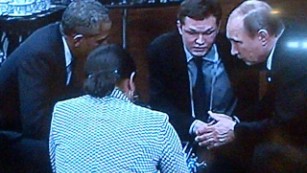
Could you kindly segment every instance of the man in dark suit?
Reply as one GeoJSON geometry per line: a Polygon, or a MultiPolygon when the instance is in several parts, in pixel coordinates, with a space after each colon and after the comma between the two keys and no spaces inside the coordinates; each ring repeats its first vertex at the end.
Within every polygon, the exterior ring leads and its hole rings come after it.
{"type": "MultiPolygon", "coordinates": [[[[227,36],[230,41],[232,46],[231,53],[241,59],[248,65],[256,65],[263,64],[264,68],[268,73],[267,77],[268,85],[264,96],[259,103],[246,114],[254,116],[254,121],[244,121],[236,123],[223,114],[209,113],[218,123],[199,130],[198,128],[196,140],[200,145],[214,148],[230,142],[235,141],[252,148],[256,147],[255,153],[258,157],[267,158],[268,163],[277,161],[276,155],[282,155],[281,152],[277,154],[277,148],[273,146],[278,146],[278,151],[283,151],[279,149],[283,145],[285,150],[292,147],[294,153],[302,153],[306,159],[306,142],[307,130],[306,126],[307,106],[307,58],[306,43],[300,43],[301,38],[306,38],[306,30],[300,30],[304,32],[299,33],[299,27],[285,26],[278,16],[272,12],[271,8],[267,3],[260,1],[245,1],[234,10],[230,15],[227,24],[227,36]],[[272,146],[271,149],[265,148],[258,146],[272,146]],[[256,153],[260,151],[266,151],[261,154],[256,153]],[[276,156],[269,156],[272,152],[276,156]],[[268,145],[264,143],[272,143],[272,145],[268,145]]],[[[290,163],[301,163],[301,156],[298,156],[296,161],[290,163]]],[[[303,171],[304,167],[295,168],[291,171],[298,170],[303,171]]],[[[249,164],[246,160],[242,164],[249,164]]]]}
{"type": "Polygon", "coordinates": [[[150,45],[148,49],[148,55],[150,90],[150,99],[149,104],[154,109],[168,113],[170,121],[178,133],[182,141],[194,141],[194,133],[198,128],[208,125],[205,123],[213,123],[207,113],[209,110],[216,112],[232,115],[236,106],[237,102],[233,89],[233,85],[238,77],[233,76],[242,64],[239,64],[235,58],[230,55],[230,46],[228,40],[219,33],[219,29],[222,10],[218,1],[214,0],[186,0],[181,3],[177,16],[177,31],[166,33],[155,39],[150,45]],[[202,62],[199,69],[196,60],[202,62]],[[205,78],[200,82],[199,78],[205,78]],[[203,93],[198,90],[200,83],[200,89],[203,93]]]}
{"type": "Polygon", "coordinates": [[[236,67],[240,65],[228,52],[231,49],[225,37],[219,33],[219,29],[221,16],[221,8],[218,1],[212,0],[187,0],[182,2],[178,13],[177,28],[178,30],[161,35],[152,42],[148,48],[148,56],[150,87],[150,100],[149,102],[151,107],[168,113],[171,121],[183,141],[188,141],[192,135],[188,132],[194,127],[201,126],[203,122],[208,122],[208,116],[207,111],[223,112],[232,115],[236,104],[236,99],[234,95],[230,78],[235,79],[231,74],[235,74],[236,67]],[[205,86],[209,87],[209,92],[205,95],[210,105],[206,105],[206,101],[200,105],[207,108],[202,115],[197,115],[193,95],[193,91],[197,81],[196,76],[200,74],[210,79],[205,80],[205,86]],[[203,59],[202,72],[198,74],[194,59],[203,59]],[[207,61],[210,65],[204,65],[207,61]]]}
{"type": "Polygon", "coordinates": [[[82,94],[81,89],[83,77],[83,65],[88,53],[102,43],[106,43],[111,26],[108,10],[100,3],[95,1],[77,1],[71,3],[64,11],[61,22],[52,24],[39,29],[26,39],[9,57],[0,69],[0,159],[0,172],[49,172],[48,140],[51,120],[51,115],[54,104],[60,100],[70,98],[82,94]]]}

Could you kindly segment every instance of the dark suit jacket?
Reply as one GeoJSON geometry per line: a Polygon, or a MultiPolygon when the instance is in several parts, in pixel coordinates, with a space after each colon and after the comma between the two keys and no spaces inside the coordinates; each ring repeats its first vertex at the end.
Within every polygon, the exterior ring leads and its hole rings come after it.
{"type": "Polygon", "coordinates": [[[7,60],[0,69],[0,130],[10,130],[20,132],[26,137],[37,139],[48,139],[52,112],[55,102],[69,97],[69,88],[66,84],[67,75],[65,61],[64,48],[59,29],[59,23],[51,24],[36,31],[29,37],[9,56],[7,60]]]}
{"type": "Polygon", "coordinates": [[[307,112],[306,110],[307,106],[307,52],[306,48],[303,48],[303,44],[299,44],[299,47],[290,48],[288,45],[289,42],[294,41],[302,42],[307,36],[303,28],[301,34],[298,32],[293,32],[293,30],[299,31],[299,28],[292,25],[287,25],[286,29],[277,43],[273,56],[271,75],[272,79],[269,89],[264,97],[250,114],[254,114],[254,121],[242,122],[235,126],[235,134],[237,139],[244,142],[247,145],[258,144],[256,143],[271,141],[279,143],[293,144],[299,146],[306,147],[307,127],[306,128],[307,112]]]}
{"type": "MultiPolygon", "coordinates": [[[[192,117],[190,88],[187,63],[182,41],[180,34],[176,31],[164,34],[155,39],[148,47],[148,55],[150,90],[150,99],[149,104],[154,109],[165,112],[169,115],[171,124],[174,126],[181,139],[186,141],[190,139],[188,132],[189,128],[194,120],[192,117]]],[[[237,66],[242,65],[238,60],[230,55],[229,42],[219,35],[216,41],[219,55],[222,59],[224,65],[230,79],[234,84],[234,80],[239,78],[232,75],[234,74],[239,74],[235,72],[237,66]]]]}

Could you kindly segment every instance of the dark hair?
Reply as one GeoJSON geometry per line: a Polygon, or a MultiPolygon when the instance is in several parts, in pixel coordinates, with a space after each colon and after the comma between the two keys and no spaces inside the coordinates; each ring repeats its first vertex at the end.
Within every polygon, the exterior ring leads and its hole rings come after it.
{"type": "Polygon", "coordinates": [[[100,28],[102,23],[112,22],[111,21],[109,17],[109,13],[108,9],[99,2],[94,0],[77,0],[72,2],[71,2],[65,10],[62,17],[61,24],[62,32],[67,35],[77,33],[86,35],[90,35],[94,34],[98,32],[100,28]]]}
{"type": "Polygon", "coordinates": [[[185,17],[189,17],[195,20],[202,20],[212,15],[216,18],[216,22],[218,25],[221,19],[222,13],[221,4],[217,1],[219,0],[186,0],[181,3],[179,10],[177,14],[177,20],[179,20],[183,25],[185,22],[185,17]]]}
{"type": "Polygon", "coordinates": [[[110,93],[114,89],[116,82],[122,79],[129,78],[132,72],[136,71],[136,67],[134,62],[131,56],[124,49],[119,46],[114,44],[104,45],[100,46],[90,53],[87,60],[85,64],[85,70],[87,77],[84,83],[84,89],[86,93],[92,96],[97,97],[102,97],[110,93]]]}

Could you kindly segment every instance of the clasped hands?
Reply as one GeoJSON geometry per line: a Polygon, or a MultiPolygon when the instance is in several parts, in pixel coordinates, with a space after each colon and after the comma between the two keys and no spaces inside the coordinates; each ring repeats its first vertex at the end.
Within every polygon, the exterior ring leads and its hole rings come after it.
{"type": "Polygon", "coordinates": [[[204,121],[197,120],[193,127],[193,131],[196,136],[195,139],[199,146],[203,146],[208,148],[206,149],[210,149],[218,147],[228,143],[234,140],[235,136],[234,135],[234,127],[236,123],[230,116],[224,114],[214,113],[210,111],[208,112],[210,116],[212,119],[216,120],[208,123],[202,122],[204,121]]]}

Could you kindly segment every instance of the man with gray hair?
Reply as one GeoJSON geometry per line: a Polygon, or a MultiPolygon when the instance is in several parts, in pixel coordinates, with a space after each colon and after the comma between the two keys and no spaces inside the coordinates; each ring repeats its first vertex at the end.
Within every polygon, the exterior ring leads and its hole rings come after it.
{"type": "Polygon", "coordinates": [[[23,42],[10,56],[0,69],[0,159],[0,172],[50,172],[48,150],[48,139],[52,110],[55,103],[61,100],[81,95],[83,79],[83,66],[86,58],[89,52],[100,45],[107,42],[112,23],[110,19],[108,10],[99,1],[74,1],[68,5],[63,14],[61,22],[51,24],[41,28],[36,31],[23,42]]]}
{"type": "MultiPolygon", "coordinates": [[[[298,43],[295,47],[289,41],[306,37],[306,33],[302,26],[297,24],[285,25],[276,14],[274,14],[271,8],[266,2],[255,0],[251,0],[242,2],[230,15],[226,26],[227,32],[227,37],[230,41],[232,46],[231,53],[236,56],[250,66],[255,65],[261,66],[263,72],[267,72],[266,79],[262,84],[267,84],[266,91],[255,108],[245,114],[254,118],[250,121],[235,122],[227,116],[223,114],[209,113],[217,122],[217,123],[198,130],[196,140],[201,146],[206,146],[209,148],[214,148],[232,142],[240,142],[240,147],[247,146],[251,148],[255,155],[258,161],[253,166],[260,168],[255,172],[263,172],[262,170],[268,169],[272,172],[276,172],[281,170],[287,172],[306,172],[306,168],[305,159],[300,158],[307,158],[306,149],[306,139],[307,131],[306,124],[307,112],[306,108],[307,102],[307,72],[306,68],[307,60],[306,48],[298,43]],[[287,162],[281,162],[281,158],[290,156],[284,150],[294,153],[300,153],[287,162]],[[263,166],[262,158],[267,165],[273,166],[271,168],[263,166]],[[273,168],[277,166],[280,168],[273,168]]],[[[248,164],[245,159],[245,162],[240,164],[248,164]]]]}

